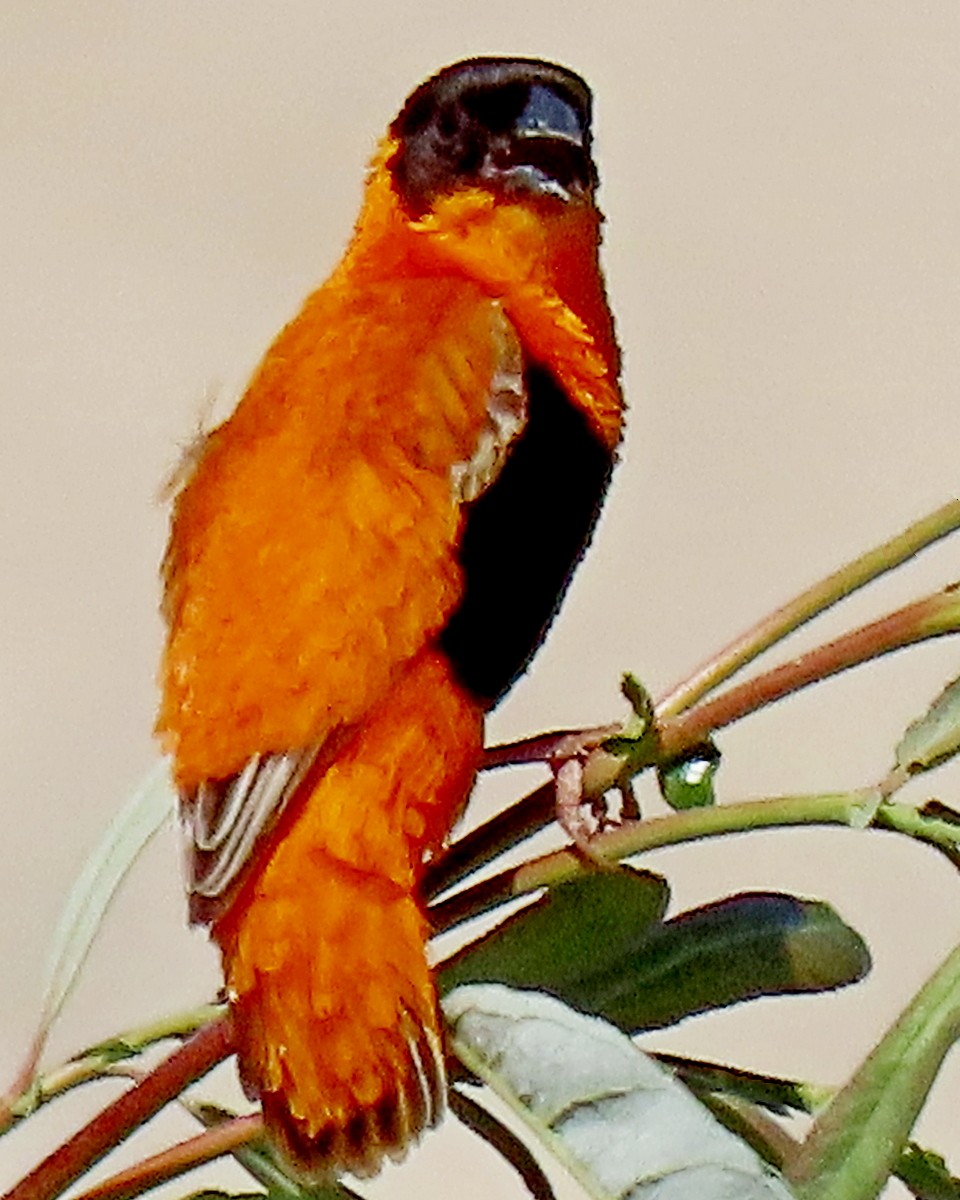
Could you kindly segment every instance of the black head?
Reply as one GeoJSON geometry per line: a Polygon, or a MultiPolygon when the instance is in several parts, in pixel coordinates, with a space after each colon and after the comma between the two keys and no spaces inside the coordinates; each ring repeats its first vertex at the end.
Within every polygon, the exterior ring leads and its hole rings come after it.
{"type": "Polygon", "coordinates": [[[400,146],[389,164],[401,202],[412,215],[421,215],[436,197],[464,184],[482,186],[506,196],[522,194],[555,197],[563,202],[590,197],[597,179],[591,156],[591,94],[586,84],[577,74],[557,65],[533,59],[474,58],[451,65],[425,82],[411,95],[389,130],[400,146]]]}

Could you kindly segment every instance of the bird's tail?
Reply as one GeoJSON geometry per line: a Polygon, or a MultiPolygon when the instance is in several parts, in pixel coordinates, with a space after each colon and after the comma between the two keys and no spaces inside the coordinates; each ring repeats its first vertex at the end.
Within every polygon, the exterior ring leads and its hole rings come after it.
{"type": "Polygon", "coordinates": [[[226,953],[226,977],[233,996],[241,1078],[248,1093],[261,1099],[267,1128],[291,1164],[305,1177],[319,1178],[345,1170],[362,1176],[376,1172],[385,1157],[398,1158],[422,1130],[436,1123],[443,1110],[443,1063],[433,988],[426,962],[424,922],[413,897],[388,881],[327,862],[307,905],[263,915],[254,904],[235,944],[226,953]],[[261,915],[270,920],[269,941],[262,941],[254,931],[261,915]]]}
{"type": "Polygon", "coordinates": [[[329,766],[236,905],[213,930],[224,955],[225,979],[233,1008],[241,1076],[248,1093],[260,1097],[268,1130],[301,1176],[316,1179],[342,1171],[369,1176],[388,1158],[400,1158],[412,1139],[439,1119],[443,1108],[444,1073],[435,994],[426,956],[426,923],[415,894],[425,848],[440,843],[472,786],[481,740],[481,713],[453,681],[449,668],[439,657],[425,656],[410,671],[329,766]]]}

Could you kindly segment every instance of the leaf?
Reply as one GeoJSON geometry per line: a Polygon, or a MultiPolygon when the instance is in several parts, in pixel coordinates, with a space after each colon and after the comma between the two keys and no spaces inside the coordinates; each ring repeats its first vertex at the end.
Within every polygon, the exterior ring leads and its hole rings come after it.
{"type": "Polygon", "coordinates": [[[505,1100],[549,1150],[570,1169],[593,1200],[609,1200],[629,1196],[631,1200],[791,1200],[784,1183],[744,1142],[727,1132],[682,1085],[635,1047],[625,1035],[604,1021],[576,1013],[555,999],[533,992],[519,992],[497,985],[468,985],[451,992],[442,1003],[452,1028],[454,1048],[465,1065],[505,1100]]]}
{"type": "Polygon", "coordinates": [[[621,692],[631,706],[632,712],[619,733],[604,740],[601,747],[609,753],[623,760],[624,778],[635,774],[656,761],[658,734],[654,719],[654,705],[652,697],[639,679],[627,672],[621,679],[621,692]]]}
{"type": "Polygon", "coordinates": [[[85,863],[71,890],[59,920],[47,966],[47,979],[44,991],[42,1026],[48,1027],[62,1006],[89,951],[103,917],[118,887],[139,855],[167,818],[174,812],[175,794],[170,782],[168,764],[164,761],[149,773],[109,826],[101,842],[85,863]]]}
{"type": "Polygon", "coordinates": [[[870,968],[869,952],[863,940],[826,904],[777,893],[741,893],[687,912],[652,930],[630,957],[613,970],[587,979],[588,993],[564,996],[578,1007],[585,1007],[630,1032],[667,1026],[688,1016],[762,996],[830,990],[861,979],[870,968]]]}
{"type": "Polygon", "coordinates": [[[632,708],[634,714],[645,728],[653,721],[655,710],[653,698],[643,683],[633,673],[625,672],[621,679],[621,692],[632,708]]]}
{"type": "Polygon", "coordinates": [[[810,1113],[814,1107],[811,1097],[811,1087],[794,1080],[765,1075],[736,1068],[727,1065],[701,1061],[658,1052],[655,1059],[665,1065],[699,1097],[711,1093],[731,1097],[768,1110],[782,1116],[787,1116],[794,1112],[810,1113]]]}
{"type": "Polygon", "coordinates": [[[599,871],[561,883],[548,891],[543,897],[495,927],[489,934],[464,948],[445,963],[440,976],[441,991],[448,991],[462,983],[489,981],[562,992],[604,969],[616,970],[651,925],[661,922],[669,899],[668,887],[662,877],[627,867],[614,870],[599,871]]]}
{"type": "Polygon", "coordinates": [[[909,725],[895,750],[896,765],[911,775],[932,769],[957,754],[960,749],[960,679],[956,679],[947,685],[923,716],[909,725]]]}
{"type": "Polygon", "coordinates": [[[468,982],[497,982],[546,991],[581,1011],[601,1016],[629,1032],[666,1026],[694,1014],[767,995],[830,990],[861,979],[870,967],[869,953],[861,938],[827,905],[777,893],[744,893],[687,912],[665,923],[661,918],[668,899],[667,885],[659,877],[627,868],[598,872],[555,886],[539,901],[511,917],[449,960],[440,975],[441,992],[468,982]]]}
{"type": "Polygon", "coordinates": [[[217,1189],[205,1189],[200,1191],[191,1193],[182,1200],[265,1200],[265,1192],[228,1192],[217,1189]]]}
{"type": "Polygon", "coordinates": [[[906,1185],[918,1200],[960,1200],[960,1180],[952,1176],[942,1156],[911,1143],[907,1147],[898,1161],[895,1173],[906,1185]]]}
{"type": "Polygon", "coordinates": [[[714,780],[720,765],[720,753],[712,742],[707,741],[693,748],[681,758],[658,766],[657,774],[660,791],[668,805],[675,810],[712,806],[715,802],[714,780]]]}
{"type": "Polygon", "coordinates": [[[60,918],[47,964],[47,973],[35,1049],[37,1059],[48,1032],[75,982],[107,910],[121,882],[147,844],[175,809],[175,794],[170,781],[168,764],[164,760],[150,772],[111,823],[99,845],[86,861],[70,892],[60,918]]]}
{"type": "Polygon", "coordinates": [[[812,1131],[787,1169],[800,1200],[874,1200],[897,1165],[897,1161],[944,1058],[960,1034],[960,950],[958,946],[933,975],[850,1080],[816,1118],[812,1131]]]}

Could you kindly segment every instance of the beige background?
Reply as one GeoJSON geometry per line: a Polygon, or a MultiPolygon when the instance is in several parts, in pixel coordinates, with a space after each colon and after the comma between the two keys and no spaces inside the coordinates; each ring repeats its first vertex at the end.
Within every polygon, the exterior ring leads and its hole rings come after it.
{"type": "MultiPolygon", "coordinates": [[[[365,158],[407,92],[434,68],[471,53],[508,52],[552,57],[578,68],[594,86],[607,232],[605,258],[625,356],[631,427],[596,546],[536,667],[491,722],[495,739],[618,715],[617,675],[630,667],[658,692],[753,620],[847,558],[957,493],[960,434],[960,203],[960,6],[955,1],[595,0],[590,6],[533,0],[396,0],[146,3],[7,0],[0,11],[0,299],[2,551],[0,615],[2,834],[0,842],[0,1079],[10,1075],[29,1032],[46,948],[64,892],[118,804],[152,761],[157,580],[166,517],[155,494],[213,394],[228,405],[268,340],[336,261],[356,212],[365,158]]],[[[655,855],[683,906],[736,888],[780,886],[831,899],[874,943],[877,968],[868,983],[835,997],[768,1002],[693,1022],[654,1039],[657,1045],[840,1082],[958,937],[956,877],[935,855],[889,837],[829,831],[757,836],[655,855]]],[[[944,641],[828,685],[724,735],[723,798],[858,785],[882,774],[893,739],[959,665],[958,645],[944,641]]],[[[60,1055],[149,1016],[208,997],[216,985],[215,962],[201,935],[185,931],[173,834],[153,845],[114,915],[53,1042],[60,1055]]],[[[370,1190],[375,1196],[519,1195],[511,1176],[458,1130],[447,1130],[370,1190]]],[[[833,632],[958,576],[956,544],[947,544],[817,629],[833,632]]],[[[1,1187],[90,1109],[77,1097],[0,1144],[1,1187]]],[[[919,1132],[959,1167],[960,1061],[952,1061],[938,1085],[919,1132]]],[[[141,1148],[194,1132],[185,1116],[150,1128],[141,1148]]],[[[960,803],[957,771],[929,782],[947,802],[960,803]]]]}

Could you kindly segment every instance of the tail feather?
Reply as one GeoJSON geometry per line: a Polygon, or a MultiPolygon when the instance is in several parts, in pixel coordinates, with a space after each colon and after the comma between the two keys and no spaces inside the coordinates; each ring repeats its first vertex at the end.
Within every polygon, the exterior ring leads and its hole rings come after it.
{"type": "Polygon", "coordinates": [[[385,1064],[380,1093],[372,1098],[349,1097],[341,1107],[330,1106],[320,1118],[296,1115],[291,1106],[292,1097],[286,1092],[263,1092],[261,1097],[265,1123],[276,1144],[300,1177],[318,1181],[346,1171],[362,1178],[376,1174],[386,1157],[398,1163],[421,1133],[437,1124],[444,1114],[444,1069],[437,1030],[422,1026],[410,1032],[404,1059],[399,1063],[391,1056],[385,1064]]]}
{"type": "Polygon", "coordinates": [[[249,1095],[261,1098],[267,1129],[299,1175],[318,1180],[345,1171],[362,1176],[375,1174],[386,1157],[398,1161],[422,1132],[438,1122],[444,1111],[445,1074],[434,992],[425,956],[423,919],[413,896],[347,876],[328,878],[313,912],[288,926],[282,909],[253,905],[237,936],[223,942],[226,972],[233,999],[241,1078],[249,1095]],[[321,932],[327,952],[317,953],[321,932]]]}
{"type": "Polygon", "coordinates": [[[444,1064],[434,987],[426,957],[427,924],[414,893],[425,847],[438,845],[471,787],[481,743],[481,710],[458,688],[448,664],[432,653],[417,661],[314,786],[291,825],[245,891],[212,930],[223,952],[225,976],[233,1007],[241,1078],[249,1094],[261,1098],[268,1130],[302,1176],[316,1180],[343,1170],[366,1176],[375,1172],[385,1158],[399,1159],[416,1136],[439,1121],[444,1109],[444,1064]]]}

